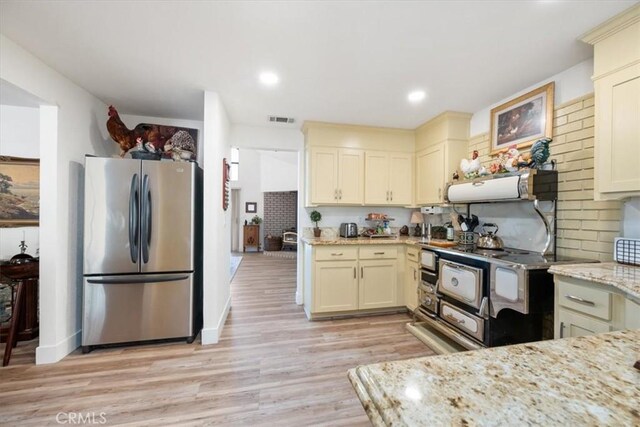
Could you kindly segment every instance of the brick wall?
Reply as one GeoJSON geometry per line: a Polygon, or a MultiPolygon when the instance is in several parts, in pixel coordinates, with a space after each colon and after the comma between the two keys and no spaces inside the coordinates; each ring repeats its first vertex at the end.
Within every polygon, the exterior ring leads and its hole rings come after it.
{"type": "MultiPolygon", "coordinates": [[[[620,235],[622,203],[613,201],[594,201],[594,96],[591,94],[563,104],[556,107],[554,113],[553,141],[550,146],[551,159],[556,159],[559,179],[557,238],[557,250],[558,254],[583,258],[589,258],[610,261],[613,255],[613,238],[620,235]]],[[[490,148],[488,132],[471,138],[469,145],[469,156],[474,150],[478,150],[481,162],[487,166],[491,160],[489,154],[490,148]]]]}
{"type": "Polygon", "coordinates": [[[273,236],[282,236],[283,229],[288,229],[293,227],[297,227],[297,192],[264,192],[264,219],[263,223],[264,229],[264,236],[270,234],[273,236]]]}

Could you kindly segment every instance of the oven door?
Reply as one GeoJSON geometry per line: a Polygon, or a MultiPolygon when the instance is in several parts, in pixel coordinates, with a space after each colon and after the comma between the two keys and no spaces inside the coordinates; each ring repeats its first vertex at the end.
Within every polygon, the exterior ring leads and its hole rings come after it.
{"type": "Polygon", "coordinates": [[[493,263],[491,266],[490,283],[491,316],[495,318],[502,309],[508,308],[524,314],[529,314],[529,287],[528,272],[520,268],[514,268],[493,263]]]}
{"type": "Polygon", "coordinates": [[[438,258],[437,254],[429,250],[423,249],[421,252],[421,267],[428,270],[436,272],[438,265],[438,258]]]}
{"type": "Polygon", "coordinates": [[[440,271],[438,284],[437,288],[438,292],[448,296],[477,309],[480,309],[482,298],[482,288],[483,273],[482,269],[468,266],[447,260],[440,259],[440,271]]]}
{"type": "Polygon", "coordinates": [[[484,319],[481,318],[444,301],[440,301],[440,316],[444,321],[481,342],[484,342],[484,319]]]}

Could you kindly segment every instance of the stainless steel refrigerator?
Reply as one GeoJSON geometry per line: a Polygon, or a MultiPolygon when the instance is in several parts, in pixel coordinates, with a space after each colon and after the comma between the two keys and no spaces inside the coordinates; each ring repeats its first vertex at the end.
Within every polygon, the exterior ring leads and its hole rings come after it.
{"type": "Polygon", "coordinates": [[[85,352],[98,345],[176,338],[186,338],[190,343],[200,330],[202,323],[202,289],[201,285],[202,255],[202,170],[194,163],[172,162],[126,159],[86,157],[84,187],[84,261],[82,345],[85,352]]]}

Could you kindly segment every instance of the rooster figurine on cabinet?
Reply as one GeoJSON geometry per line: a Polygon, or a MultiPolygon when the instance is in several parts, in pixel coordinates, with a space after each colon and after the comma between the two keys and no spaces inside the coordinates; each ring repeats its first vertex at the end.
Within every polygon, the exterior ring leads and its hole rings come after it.
{"type": "Polygon", "coordinates": [[[481,167],[480,161],[478,158],[479,154],[477,150],[474,150],[472,156],[471,160],[466,159],[462,159],[460,164],[460,168],[464,175],[465,179],[471,179],[475,178],[479,176],[479,171],[481,167]]]}

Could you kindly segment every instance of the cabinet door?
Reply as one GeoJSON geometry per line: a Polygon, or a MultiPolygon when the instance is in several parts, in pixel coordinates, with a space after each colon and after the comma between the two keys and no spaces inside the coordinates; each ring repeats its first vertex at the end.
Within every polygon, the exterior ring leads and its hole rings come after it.
{"type": "Polygon", "coordinates": [[[418,303],[418,298],[417,293],[418,285],[420,278],[419,264],[411,262],[407,262],[407,267],[405,273],[404,293],[405,299],[405,304],[408,309],[412,311],[417,307],[418,303]]]}
{"type": "Polygon", "coordinates": [[[626,298],[624,311],[625,315],[624,328],[627,329],[640,329],[640,305],[626,298]]]}
{"type": "Polygon", "coordinates": [[[443,200],[442,195],[444,179],[444,145],[440,144],[436,146],[422,151],[417,157],[417,190],[416,203],[420,204],[433,203],[438,203],[443,200]]]}
{"type": "Polygon", "coordinates": [[[389,155],[384,152],[367,152],[365,159],[365,204],[372,205],[384,205],[389,203],[390,196],[389,191],[389,155]]]}
{"type": "Polygon", "coordinates": [[[597,192],[602,193],[640,192],[640,129],[640,63],[605,77],[596,81],[596,138],[595,150],[596,165],[595,174],[597,192]]]}
{"type": "Polygon", "coordinates": [[[337,196],[338,184],[338,149],[332,148],[314,148],[310,149],[310,165],[311,195],[310,199],[312,204],[334,204],[338,202],[337,196]]]}
{"type": "Polygon", "coordinates": [[[412,204],[413,192],[413,155],[405,153],[389,153],[389,178],[390,204],[407,206],[412,204]]]}
{"type": "Polygon", "coordinates": [[[314,313],[345,311],[358,309],[358,288],[357,265],[356,261],[324,261],[315,263],[314,294],[314,313]]]}
{"type": "Polygon", "coordinates": [[[397,295],[397,260],[380,260],[360,261],[360,271],[359,300],[358,309],[367,309],[398,306],[397,295]]]}
{"type": "Polygon", "coordinates": [[[579,314],[567,309],[559,308],[558,311],[559,328],[555,333],[555,338],[561,338],[576,337],[588,335],[594,335],[599,333],[610,332],[612,329],[608,323],[600,321],[584,315],[579,314]]]}
{"type": "MultiPolygon", "coordinates": [[[[339,149],[338,198],[338,203],[347,204],[363,204],[364,198],[364,153],[362,150],[350,149],[339,149]]],[[[321,175],[318,179],[324,179],[321,175]]]]}

